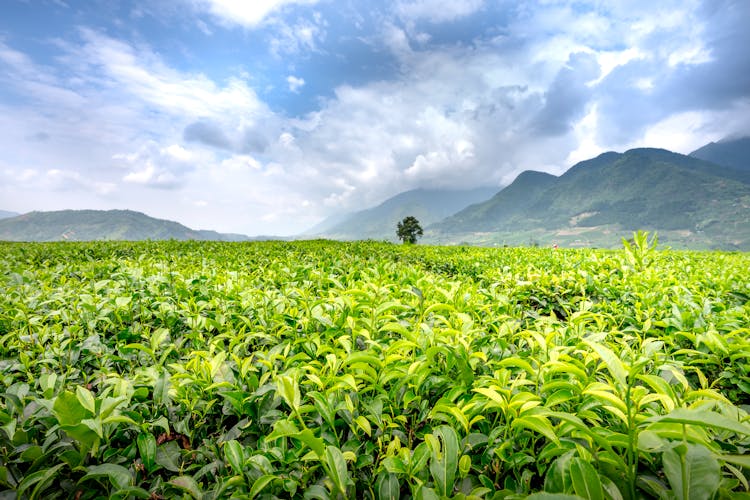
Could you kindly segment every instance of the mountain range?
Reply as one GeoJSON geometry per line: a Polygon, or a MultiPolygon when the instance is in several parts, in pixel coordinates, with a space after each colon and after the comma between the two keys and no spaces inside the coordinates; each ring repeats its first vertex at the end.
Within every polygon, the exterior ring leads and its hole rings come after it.
{"type": "Polygon", "coordinates": [[[205,230],[194,230],[173,221],[153,218],[138,212],[127,210],[62,210],[64,211],[32,212],[0,219],[0,240],[15,241],[56,241],[61,240],[78,241],[101,240],[164,240],[168,239],[189,240],[248,241],[250,237],[238,234],[228,234],[205,230]]]}
{"type": "Polygon", "coordinates": [[[608,246],[638,229],[658,230],[662,241],[674,247],[742,249],[750,249],[750,171],[725,167],[693,157],[658,149],[640,148],[621,153],[610,152],[577,164],[559,177],[533,172],[524,172],[510,185],[485,202],[471,206],[428,228],[432,241],[447,243],[459,241],[488,244],[517,244],[529,242],[587,246],[608,246]]]}
{"type": "MultiPolygon", "coordinates": [[[[383,239],[394,241],[396,223],[408,215],[415,216],[425,229],[424,242],[443,244],[596,246],[601,247],[620,246],[620,239],[639,229],[658,231],[661,242],[676,248],[712,248],[750,250],[750,137],[709,143],[688,155],[652,148],[638,148],[621,153],[609,152],[576,164],[559,176],[533,171],[522,172],[512,183],[502,189],[488,187],[465,191],[418,189],[401,193],[374,207],[347,214],[336,214],[307,231],[300,238],[321,237],[337,239],[383,239]]],[[[30,241],[112,239],[181,239],[239,241],[268,238],[194,230],[175,222],[157,219],[132,211],[69,211],[33,212],[21,215],[0,211],[0,240],[30,241]]]]}

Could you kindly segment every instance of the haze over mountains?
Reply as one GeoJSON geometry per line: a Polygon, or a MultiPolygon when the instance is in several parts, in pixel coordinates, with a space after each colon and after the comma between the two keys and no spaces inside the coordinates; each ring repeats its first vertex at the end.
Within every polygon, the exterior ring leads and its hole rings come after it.
{"type": "MultiPolygon", "coordinates": [[[[711,143],[687,155],[651,148],[638,148],[621,153],[609,152],[575,165],[559,177],[542,172],[524,171],[505,188],[481,188],[467,191],[418,189],[401,193],[374,207],[349,214],[335,214],[308,231],[301,238],[320,237],[336,239],[382,239],[395,241],[395,223],[408,215],[416,216],[426,231],[422,241],[429,243],[498,245],[559,244],[565,246],[620,246],[620,239],[639,229],[658,231],[661,241],[676,248],[714,248],[750,250],[750,137],[711,143]]],[[[155,219],[135,211],[93,211],[34,212],[14,217],[12,213],[0,211],[0,238],[5,240],[182,239],[239,241],[252,239],[246,236],[193,230],[175,222],[155,219]]]]}
{"type": "Polygon", "coordinates": [[[471,204],[486,200],[497,192],[499,188],[488,187],[469,190],[438,190],[416,189],[401,193],[372,208],[349,214],[335,216],[308,230],[306,234],[314,236],[324,236],[329,238],[350,240],[359,239],[386,239],[396,241],[395,230],[397,222],[410,215],[416,217],[423,226],[438,222],[471,204]]]}

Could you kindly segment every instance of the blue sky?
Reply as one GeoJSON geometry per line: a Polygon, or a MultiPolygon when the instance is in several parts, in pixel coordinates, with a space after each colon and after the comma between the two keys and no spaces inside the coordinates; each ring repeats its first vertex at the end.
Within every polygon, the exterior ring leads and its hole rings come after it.
{"type": "Polygon", "coordinates": [[[19,212],[73,208],[130,208],[195,227],[253,234],[295,234],[334,213],[365,208],[407,189],[503,186],[526,168],[560,174],[576,162],[606,151],[649,145],[687,153],[713,140],[750,134],[750,2],[743,0],[581,0],[577,1],[399,0],[2,0],[0,12],[0,208],[19,212]]]}

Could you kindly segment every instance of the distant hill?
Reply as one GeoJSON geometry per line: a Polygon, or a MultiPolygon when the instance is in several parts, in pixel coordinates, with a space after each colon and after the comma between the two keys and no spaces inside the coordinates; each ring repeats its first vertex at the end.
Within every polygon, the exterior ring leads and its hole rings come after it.
{"type": "Polygon", "coordinates": [[[17,216],[21,214],[19,214],[15,212],[0,210],[0,219],[3,219],[17,216]]]}
{"type": "Polygon", "coordinates": [[[15,241],[57,241],[61,240],[78,241],[101,240],[163,240],[167,239],[184,240],[203,240],[242,241],[251,239],[245,235],[225,234],[209,231],[196,231],[174,221],[152,218],[142,213],[128,210],[63,210],[65,211],[33,212],[0,220],[0,240],[15,241]]]}
{"type": "Polygon", "coordinates": [[[346,221],[355,214],[350,212],[349,213],[335,214],[328,217],[314,226],[305,231],[301,236],[323,235],[338,225],[346,221]]]}
{"type": "Polygon", "coordinates": [[[610,152],[577,164],[559,177],[533,172],[524,172],[511,184],[488,201],[470,207],[430,227],[426,239],[438,242],[464,242],[488,244],[559,243],[592,246],[618,246],[620,237],[638,229],[658,230],[663,241],[676,247],[750,249],[750,173],[724,167],[696,158],[658,149],[640,148],[621,153],[610,152]]]}
{"type": "Polygon", "coordinates": [[[446,217],[471,204],[487,199],[497,192],[498,188],[480,188],[469,190],[439,190],[417,189],[401,193],[372,208],[345,215],[338,221],[328,219],[322,223],[323,230],[316,232],[307,231],[307,234],[339,239],[377,239],[396,240],[395,233],[397,222],[410,215],[416,217],[423,227],[446,217]]]}
{"type": "Polygon", "coordinates": [[[719,165],[745,171],[750,171],[750,136],[737,139],[729,140],[724,140],[706,145],[691,153],[690,156],[712,162],[719,165]]]}

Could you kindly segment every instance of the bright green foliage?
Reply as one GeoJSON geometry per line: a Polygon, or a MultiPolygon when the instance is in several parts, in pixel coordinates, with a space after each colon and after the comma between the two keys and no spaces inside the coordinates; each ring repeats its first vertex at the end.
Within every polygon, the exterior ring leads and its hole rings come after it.
{"type": "Polygon", "coordinates": [[[646,234],[639,234],[620,251],[414,247],[375,243],[296,242],[242,243],[183,242],[0,244],[0,496],[24,498],[499,498],[681,499],[733,497],[748,491],[750,436],[750,256],[744,254],[659,251],[646,234]]]}

